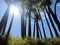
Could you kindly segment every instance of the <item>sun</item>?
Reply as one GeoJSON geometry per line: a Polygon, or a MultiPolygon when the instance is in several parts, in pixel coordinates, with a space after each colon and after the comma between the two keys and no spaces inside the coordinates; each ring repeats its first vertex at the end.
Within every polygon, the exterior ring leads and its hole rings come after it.
{"type": "Polygon", "coordinates": [[[19,8],[17,6],[13,5],[11,5],[10,8],[10,13],[15,16],[19,15],[19,8]]]}

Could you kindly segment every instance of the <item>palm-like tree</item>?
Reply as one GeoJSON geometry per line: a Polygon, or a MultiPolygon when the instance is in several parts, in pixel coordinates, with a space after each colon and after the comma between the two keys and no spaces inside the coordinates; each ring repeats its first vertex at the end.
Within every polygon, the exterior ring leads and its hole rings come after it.
{"type": "Polygon", "coordinates": [[[35,38],[35,25],[36,27],[36,37],[39,38],[39,32],[38,23],[37,18],[34,18],[34,26],[33,35],[35,38]]]}
{"type": "Polygon", "coordinates": [[[42,18],[40,12],[39,8],[38,11],[38,12],[40,16],[41,20],[42,28],[43,28],[44,38],[46,38],[46,35],[44,27],[42,18]]]}
{"type": "Polygon", "coordinates": [[[47,10],[46,8],[46,11],[50,20],[50,21],[55,32],[55,35],[58,36],[59,36],[59,35],[56,29],[52,20],[50,16],[50,14],[47,10]]]}
{"type": "Polygon", "coordinates": [[[28,29],[28,36],[31,36],[31,12],[32,4],[32,0],[29,0],[29,22],[28,26],[29,24],[28,29]]]}
{"type": "MultiPolygon", "coordinates": [[[[28,21],[28,36],[31,36],[31,7],[30,9],[31,5],[30,2],[32,1],[30,0],[25,0],[23,5],[26,6],[27,6],[27,10],[29,10],[29,11],[25,13],[27,14],[26,17],[28,15],[29,20],[28,21]]],[[[22,20],[21,19],[21,21],[22,21],[22,20]]]]}
{"type": "Polygon", "coordinates": [[[51,36],[52,37],[54,37],[51,29],[47,18],[46,15],[45,10],[44,12],[43,10],[44,14],[47,24],[48,25],[51,36]]]}
{"type": "Polygon", "coordinates": [[[29,16],[28,27],[28,36],[31,36],[31,12],[33,5],[37,4],[40,0],[26,0],[25,3],[27,5],[25,5],[29,11],[28,14],[29,12],[28,16],[29,14],[28,18],[29,16]]]}
{"type": "MultiPolygon", "coordinates": [[[[8,7],[0,23],[1,29],[0,27],[0,32],[3,33],[0,35],[4,35],[6,26],[7,24],[7,22],[9,14],[9,10],[10,4],[9,6],[10,2],[8,5],[8,7]],[[3,32],[1,32],[1,31],[2,31],[3,32]]],[[[4,41],[1,41],[1,45],[9,45],[7,43],[10,32],[12,26],[13,16],[8,30],[8,31],[5,38],[2,38],[0,39],[4,41]]]]}
{"type": "Polygon", "coordinates": [[[38,24],[39,32],[41,39],[43,39],[40,27],[39,26],[38,24]]]}
{"type": "Polygon", "coordinates": [[[4,32],[2,33],[6,32],[5,31],[6,26],[8,17],[9,12],[8,14],[9,10],[9,9],[8,7],[0,23],[0,33],[4,32]]]}
{"type": "Polygon", "coordinates": [[[56,6],[59,1],[60,0],[56,0],[54,7],[54,13],[52,10],[50,6],[50,5],[52,2],[47,0],[44,2],[46,2],[48,9],[51,14],[51,15],[53,18],[58,27],[58,28],[60,32],[60,23],[57,18],[56,10],[56,6]],[[47,2],[48,2],[48,3],[47,4],[47,2]]]}
{"type": "Polygon", "coordinates": [[[4,15],[5,15],[5,17],[4,16],[5,20],[4,20],[5,22],[4,23],[6,24],[3,26],[2,35],[5,33],[5,28],[6,28],[7,22],[8,21],[9,9],[8,8],[4,15]],[[6,17],[6,18],[5,17],[6,17]]]}
{"type": "Polygon", "coordinates": [[[25,11],[24,8],[24,0],[22,0],[22,6],[23,14],[21,16],[21,35],[23,39],[26,35],[26,21],[24,19],[25,14],[24,11],[25,11]]]}
{"type": "Polygon", "coordinates": [[[44,2],[40,5],[44,8],[45,8],[46,12],[47,13],[51,23],[56,35],[56,36],[60,36],[59,35],[57,31],[55,26],[51,17],[51,15],[56,23],[56,19],[58,22],[56,15],[54,15],[54,14],[51,8],[50,9],[51,1],[52,0],[47,0],[43,1],[44,2]],[[48,11],[47,9],[48,7],[48,11]],[[45,6],[42,6],[43,5],[45,6]],[[47,7],[46,8],[46,6],[47,6],[47,7]]]}
{"type": "MultiPolygon", "coordinates": [[[[39,10],[38,13],[37,12],[34,12],[35,15],[34,16],[35,18],[33,18],[36,21],[34,23],[36,23],[36,31],[37,33],[36,34],[37,34],[37,38],[39,38],[39,32],[40,32],[40,35],[42,39],[42,34],[41,34],[41,31],[38,22],[40,20],[42,24],[43,32],[44,32],[44,38],[46,38],[45,29],[44,29],[43,21],[41,16],[39,10]],[[38,14],[39,13],[39,14],[38,14]]],[[[35,33],[33,33],[33,36],[35,33]]],[[[34,10],[33,10],[34,11],[34,10]]],[[[34,25],[35,25],[35,24],[34,25]]],[[[34,27],[35,28],[35,27],[34,27]]],[[[35,31],[35,30],[34,31],[35,31]]]]}
{"type": "Polygon", "coordinates": [[[33,37],[35,37],[35,22],[34,20],[34,24],[33,33],[33,37]]]}
{"type": "Polygon", "coordinates": [[[54,20],[58,27],[58,28],[60,32],[60,26],[59,28],[60,24],[60,23],[57,18],[57,15],[53,13],[52,8],[51,10],[50,6],[48,6],[49,12],[51,12],[51,14],[54,20]]]}
{"type": "MultiPolygon", "coordinates": [[[[53,38],[52,32],[47,19],[46,16],[45,16],[48,26],[50,30],[51,35],[53,38]]],[[[43,29],[44,29],[42,18],[41,17],[41,21],[43,29]]],[[[45,7],[45,2],[42,4],[44,5],[43,8],[45,7]]],[[[44,32],[45,35],[45,30],[43,30],[44,32]]],[[[53,24],[54,30],[55,28],[53,24]]],[[[44,37],[46,38],[46,34],[44,37]]],[[[43,2],[43,1],[42,0],[42,2],[43,2]]],[[[40,3],[40,2],[39,1],[39,3],[40,3]]],[[[51,3],[49,5],[52,3],[48,2],[51,3]]],[[[36,4],[37,4],[37,3],[36,2],[36,4]]],[[[39,7],[39,6],[38,5],[38,7],[39,7]]],[[[56,32],[56,31],[55,30],[55,32],[56,32]]]]}
{"type": "Polygon", "coordinates": [[[36,33],[38,39],[39,37],[39,31],[40,33],[41,39],[42,37],[41,30],[40,30],[39,23],[38,23],[40,19],[40,17],[37,12],[36,9],[32,9],[32,11],[34,14],[34,18],[32,17],[34,20],[34,27],[33,36],[35,36],[35,25],[36,27],[36,33]]]}
{"type": "Polygon", "coordinates": [[[60,23],[57,18],[56,7],[58,6],[56,6],[58,2],[59,4],[60,0],[56,0],[54,7],[54,12],[56,21],[55,19],[55,21],[58,27],[58,28],[60,32],[60,23]]]}
{"type": "Polygon", "coordinates": [[[14,16],[13,14],[10,25],[7,32],[6,38],[9,37],[9,36],[11,29],[14,17],[14,16]]]}
{"type": "MultiPolygon", "coordinates": [[[[2,36],[4,34],[7,22],[9,13],[9,9],[10,3],[8,3],[8,7],[0,23],[0,33],[2,33],[2,36]]],[[[8,1],[6,0],[5,0],[6,2],[8,1]]]]}
{"type": "Polygon", "coordinates": [[[13,21],[14,16],[13,14],[10,25],[7,32],[6,37],[5,35],[4,45],[8,45],[9,34],[10,34],[11,29],[13,21]]]}
{"type": "MultiPolygon", "coordinates": [[[[47,18],[46,15],[44,8],[46,7],[46,3],[44,1],[44,0],[41,1],[42,3],[40,6],[40,9],[43,11],[46,21],[48,25],[51,36],[52,38],[53,36],[53,34],[51,29],[47,18]],[[43,2],[44,2],[44,3],[43,3],[43,2]]],[[[51,5],[51,0],[49,0],[49,5],[51,5]]],[[[48,2],[47,1],[47,3],[48,3],[48,2]]]]}

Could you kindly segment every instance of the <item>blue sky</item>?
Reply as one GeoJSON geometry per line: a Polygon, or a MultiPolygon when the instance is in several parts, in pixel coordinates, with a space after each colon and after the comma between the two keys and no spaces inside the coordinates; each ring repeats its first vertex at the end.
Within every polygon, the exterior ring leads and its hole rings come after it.
{"type": "MultiPolygon", "coordinates": [[[[11,35],[13,35],[13,36],[18,36],[19,37],[21,36],[21,16],[19,15],[17,17],[14,17],[13,23],[10,34],[11,33],[11,35]]],[[[7,8],[7,4],[4,2],[4,0],[0,0],[0,21],[2,18],[3,17],[5,11],[6,11],[7,8]]],[[[47,37],[50,37],[50,33],[49,33],[49,30],[45,19],[43,19],[44,27],[45,28],[45,32],[46,32],[47,37]]],[[[60,6],[59,6],[60,4],[57,5],[57,16],[59,21],[60,21],[60,6]]],[[[8,22],[7,21],[6,32],[9,26],[11,20],[11,14],[9,14],[8,22]]],[[[39,22],[39,25],[40,25],[41,31],[43,36],[43,30],[41,24],[40,24],[41,22],[39,22]]],[[[32,32],[33,32],[33,24],[35,24],[33,23],[34,21],[32,20],[31,25],[32,25],[32,32]]],[[[52,28],[50,21],[49,21],[49,17],[48,20],[50,24],[50,26],[52,30],[54,29],[52,28]]],[[[53,8],[54,7],[54,3],[53,4],[51,7],[52,9],[55,9],[53,8]]],[[[28,19],[27,19],[27,25],[28,25],[28,19]]],[[[55,25],[58,31],[58,29],[55,23],[55,25]]],[[[54,31],[52,31],[54,36],[54,31]]],[[[53,0],[53,2],[56,2],[53,0]]],[[[27,34],[28,32],[26,33],[27,34]]],[[[44,17],[43,17],[44,18],[44,17]]],[[[28,26],[27,26],[28,27],[28,26]]],[[[28,29],[28,28],[27,29],[28,29]]],[[[28,31],[28,30],[27,30],[28,31]]]]}

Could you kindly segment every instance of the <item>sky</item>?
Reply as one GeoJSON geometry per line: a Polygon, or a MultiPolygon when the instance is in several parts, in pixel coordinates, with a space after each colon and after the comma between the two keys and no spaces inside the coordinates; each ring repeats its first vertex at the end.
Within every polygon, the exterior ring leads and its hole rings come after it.
{"type": "MultiPolygon", "coordinates": [[[[10,34],[12,34],[10,35],[17,37],[15,36],[20,37],[21,35],[21,16],[19,14],[18,16],[14,16],[14,18],[11,30],[10,34]]],[[[0,22],[8,6],[7,5],[4,0],[0,0],[0,5],[1,3],[0,8],[0,22]]],[[[44,17],[42,17],[45,30],[47,37],[50,37],[49,29],[47,25],[46,21],[44,17]]],[[[60,2],[57,6],[57,17],[60,22],[60,2]]],[[[12,15],[9,13],[9,16],[6,28],[6,32],[7,31],[11,20],[12,15]]],[[[52,29],[53,35],[55,35],[55,34],[52,27],[48,17],[47,16],[51,29],[52,29]]],[[[39,25],[41,29],[42,34],[43,36],[43,30],[41,24],[40,23],[42,22],[39,22],[39,25]]],[[[31,22],[32,28],[31,27],[33,33],[33,25],[34,25],[33,21],[34,23],[33,18],[31,22]]],[[[51,8],[54,9],[54,2],[56,1],[53,0],[53,6],[52,4],[51,8]]],[[[26,34],[28,33],[28,28],[25,29],[27,29],[26,34]]],[[[56,25],[54,22],[56,28],[57,28],[57,31],[58,29],[56,25]]],[[[28,25],[28,18],[27,20],[27,25],[28,25]]],[[[43,14],[42,14],[43,16],[45,15],[43,14]]],[[[20,9],[20,11],[21,11],[21,10],[20,9]]],[[[60,31],[58,31],[58,32],[59,32],[60,31]]],[[[27,27],[28,27],[28,26],[27,26],[27,27]]]]}

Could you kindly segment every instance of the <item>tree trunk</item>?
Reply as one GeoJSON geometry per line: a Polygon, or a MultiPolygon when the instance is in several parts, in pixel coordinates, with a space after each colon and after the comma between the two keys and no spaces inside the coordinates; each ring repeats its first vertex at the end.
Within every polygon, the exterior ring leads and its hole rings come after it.
{"type": "Polygon", "coordinates": [[[31,12],[32,4],[32,0],[29,0],[29,5],[30,3],[29,8],[29,21],[28,24],[29,22],[28,27],[28,36],[31,37],[31,12]]]}
{"type": "Polygon", "coordinates": [[[11,21],[11,22],[6,35],[6,38],[9,36],[11,29],[13,21],[14,16],[13,14],[11,21]]]}
{"type": "Polygon", "coordinates": [[[45,8],[48,15],[50,21],[54,30],[56,36],[60,36],[59,35],[56,29],[52,20],[50,16],[50,11],[48,12],[46,8],[45,8]]]}
{"type": "MultiPolygon", "coordinates": [[[[5,14],[4,14],[6,17],[4,21],[4,25],[2,30],[2,36],[5,33],[6,25],[7,25],[7,21],[8,21],[9,10],[8,12],[5,12],[5,14]],[[6,13],[8,13],[6,14],[6,13]]],[[[7,9],[8,11],[9,9],[7,9]]]]}
{"type": "Polygon", "coordinates": [[[37,38],[39,38],[39,34],[38,25],[38,20],[36,20],[36,34],[37,38]]]}
{"type": "Polygon", "coordinates": [[[42,29],[43,27],[44,38],[46,38],[46,34],[45,31],[42,19],[41,18],[42,29]]]}
{"type": "Polygon", "coordinates": [[[23,39],[24,37],[24,20],[22,15],[21,17],[21,35],[23,39]]]}
{"type": "Polygon", "coordinates": [[[41,30],[38,24],[38,27],[40,34],[41,39],[43,39],[41,32],[41,30]]]}
{"type": "Polygon", "coordinates": [[[35,20],[34,22],[34,28],[33,33],[33,37],[35,37],[35,20]]]}
{"type": "Polygon", "coordinates": [[[7,9],[0,23],[0,33],[1,33],[1,31],[5,32],[5,28],[6,28],[7,20],[8,20],[8,15],[9,15],[9,7],[7,9]],[[3,29],[4,28],[4,29],[3,29]],[[4,30],[4,31],[3,30],[4,30]]]}
{"type": "Polygon", "coordinates": [[[26,36],[26,20],[24,20],[24,36],[26,36]]]}
{"type": "Polygon", "coordinates": [[[47,18],[44,10],[44,15],[48,26],[49,28],[50,33],[52,38],[54,37],[51,29],[47,18]]]}
{"type": "Polygon", "coordinates": [[[45,30],[44,27],[42,18],[38,9],[39,16],[40,15],[42,27],[43,28],[44,38],[46,38],[45,30]]]}
{"type": "Polygon", "coordinates": [[[10,34],[11,29],[13,21],[14,16],[13,14],[11,21],[11,22],[6,35],[5,38],[3,45],[4,43],[4,45],[8,45],[9,34],[10,34]]]}
{"type": "MultiPolygon", "coordinates": [[[[60,23],[57,18],[57,14],[56,14],[55,15],[50,7],[49,5],[48,8],[48,9],[52,16],[54,20],[58,27],[58,28],[60,32],[60,23]]],[[[55,9],[55,13],[56,13],[56,10],[57,9],[55,9]]],[[[56,8],[56,5],[55,3],[55,8],[56,8]]]]}
{"type": "Polygon", "coordinates": [[[24,11],[25,11],[24,8],[24,0],[22,0],[22,4],[23,2],[22,6],[23,14],[21,16],[21,35],[23,39],[24,39],[24,38],[26,35],[26,23],[24,19],[24,14],[25,16],[24,11]]]}

